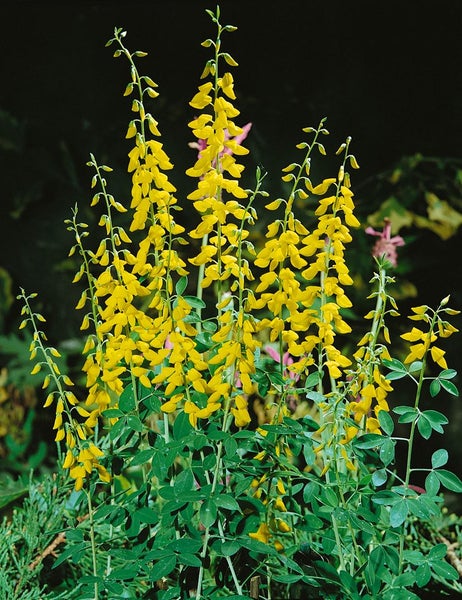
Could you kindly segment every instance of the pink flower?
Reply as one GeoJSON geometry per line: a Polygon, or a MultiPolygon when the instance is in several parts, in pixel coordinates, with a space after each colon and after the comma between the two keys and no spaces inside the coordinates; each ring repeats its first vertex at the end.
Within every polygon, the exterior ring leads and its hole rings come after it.
{"type": "MultiPolygon", "coordinates": [[[[267,344],[264,349],[277,363],[281,363],[281,357],[278,351],[271,346],[267,344]]],[[[288,352],[283,354],[282,360],[282,364],[287,367],[287,366],[291,365],[294,361],[288,352]]],[[[296,381],[299,379],[299,375],[296,374],[286,369],[284,373],[292,379],[296,381]]]]}
{"type": "MultiPolygon", "coordinates": [[[[252,123],[249,123],[242,127],[242,133],[234,137],[233,141],[240,145],[247,136],[252,126],[252,123]]],[[[206,140],[202,139],[198,139],[197,141],[188,143],[189,147],[198,149],[198,157],[200,158],[202,152],[207,146],[206,140]]],[[[221,155],[228,154],[232,155],[232,150],[227,147],[221,152],[221,155]]],[[[231,139],[227,130],[225,130],[225,141],[231,139]]]]}
{"type": "Polygon", "coordinates": [[[385,217],[383,231],[381,232],[377,231],[371,227],[366,228],[365,232],[370,235],[378,236],[378,239],[375,244],[372,251],[372,256],[379,258],[384,257],[390,262],[393,267],[397,266],[397,249],[395,248],[406,245],[402,237],[398,235],[398,236],[391,237],[391,220],[385,217]]]}

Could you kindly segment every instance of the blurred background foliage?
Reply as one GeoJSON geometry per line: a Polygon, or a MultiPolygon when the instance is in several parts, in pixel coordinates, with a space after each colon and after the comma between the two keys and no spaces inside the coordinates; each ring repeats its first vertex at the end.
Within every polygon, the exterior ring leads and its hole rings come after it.
{"type": "MultiPolygon", "coordinates": [[[[1,469],[17,475],[35,467],[48,468],[54,452],[49,418],[40,407],[42,394],[30,372],[27,337],[18,335],[19,316],[15,298],[19,286],[39,293],[40,310],[47,318],[47,335],[63,354],[63,371],[79,372],[80,316],[73,309],[82,291],[71,283],[77,265],[67,256],[72,240],[63,223],[77,203],[81,220],[89,223],[95,247],[98,215],[90,209],[90,174],[85,166],[90,152],[115,169],[108,181],[115,196],[124,204],[129,197],[130,181],[125,171],[130,144],[124,138],[131,108],[122,95],[129,75],[124,64],[114,60],[104,45],[116,25],[128,29],[127,44],[132,50],[141,49],[150,53],[139,68],[160,84],[160,95],[151,108],[160,124],[164,144],[176,167],[173,177],[181,204],[193,185],[184,174],[194,159],[187,122],[195,116],[188,105],[208,54],[199,44],[211,31],[204,9],[214,7],[209,2],[172,0],[154,3],[85,2],[58,6],[54,3],[11,2],[3,8],[4,30],[1,41],[0,144],[0,446],[1,469]]],[[[235,77],[242,124],[254,123],[246,143],[251,152],[246,161],[245,186],[252,186],[257,165],[267,171],[266,188],[274,198],[285,193],[279,170],[299,157],[294,145],[301,140],[301,127],[317,124],[325,115],[331,135],[327,145],[331,158],[312,164],[313,181],[337,175],[334,152],[347,135],[353,135],[352,149],[362,168],[352,177],[358,216],[363,224],[380,228],[385,217],[391,218],[393,233],[402,235],[407,243],[400,253],[395,292],[405,316],[411,306],[423,303],[434,306],[449,293],[452,307],[462,309],[462,157],[461,72],[456,63],[460,56],[458,7],[449,0],[442,0],[436,8],[414,7],[412,3],[392,2],[371,6],[369,2],[291,0],[261,4],[237,0],[221,1],[223,20],[239,28],[223,42],[240,64],[235,77]]],[[[371,308],[365,300],[373,267],[370,252],[374,239],[359,231],[349,253],[351,271],[355,274],[353,323],[371,308]]],[[[462,474],[457,460],[462,414],[458,399],[437,400],[450,419],[451,469],[462,474]]],[[[462,335],[448,340],[448,366],[461,371],[462,335]]],[[[393,322],[394,340],[408,326],[404,317],[393,322]]],[[[300,207],[309,228],[314,207],[300,207]]],[[[263,217],[254,237],[265,235],[263,217]]]]}

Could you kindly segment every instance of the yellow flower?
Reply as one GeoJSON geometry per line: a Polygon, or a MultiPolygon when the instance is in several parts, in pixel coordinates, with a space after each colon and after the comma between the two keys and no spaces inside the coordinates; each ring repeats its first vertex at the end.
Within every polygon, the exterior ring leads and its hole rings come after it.
{"type": "Polygon", "coordinates": [[[267,545],[270,539],[271,535],[268,525],[265,523],[261,523],[257,531],[256,532],[252,532],[247,535],[253,539],[255,539],[267,545]]]}

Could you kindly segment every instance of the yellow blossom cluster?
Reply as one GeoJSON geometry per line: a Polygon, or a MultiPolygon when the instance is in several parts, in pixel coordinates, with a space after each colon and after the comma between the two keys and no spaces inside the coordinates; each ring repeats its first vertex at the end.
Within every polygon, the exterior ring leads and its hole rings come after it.
{"type": "MultiPolygon", "coordinates": [[[[197,188],[188,195],[200,217],[200,222],[190,233],[191,239],[201,239],[200,251],[189,260],[198,270],[198,294],[202,295],[202,289],[214,286],[218,298],[217,311],[217,329],[211,337],[212,344],[207,361],[213,371],[202,391],[206,396],[200,404],[190,397],[184,406],[194,426],[199,418],[206,418],[223,406],[226,412],[231,412],[238,427],[246,426],[250,421],[247,405],[247,398],[255,389],[250,377],[255,372],[254,353],[259,344],[254,337],[255,325],[244,309],[245,300],[244,291],[253,278],[248,260],[243,256],[242,247],[249,235],[244,225],[253,222],[254,214],[249,206],[242,205],[239,201],[248,198],[248,193],[238,184],[244,167],[237,162],[235,156],[247,154],[248,150],[239,143],[247,133],[233,121],[240,113],[231,103],[235,98],[233,77],[229,71],[218,77],[220,55],[218,41],[215,45],[215,59],[209,62],[204,75],[212,74],[215,80],[201,84],[189,105],[202,112],[188,124],[197,141],[190,145],[198,149],[198,155],[194,166],[187,170],[187,175],[197,179],[197,188]]],[[[233,66],[237,64],[230,56],[226,55],[227,64],[233,66]]],[[[252,252],[250,243],[247,248],[252,252]]]]}
{"type": "Polygon", "coordinates": [[[429,353],[434,363],[435,363],[443,369],[448,369],[445,357],[445,351],[434,345],[438,338],[446,338],[458,331],[455,327],[441,317],[441,313],[447,313],[453,315],[459,312],[445,307],[447,303],[448,299],[444,299],[436,311],[425,305],[414,307],[411,309],[414,314],[409,317],[412,321],[421,321],[428,324],[428,327],[423,330],[416,327],[412,327],[411,331],[401,335],[402,338],[410,343],[410,350],[404,361],[404,364],[410,364],[414,362],[423,360],[429,353]]]}
{"type": "Polygon", "coordinates": [[[380,371],[378,365],[374,365],[372,369],[372,381],[368,374],[359,374],[352,382],[349,389],[350,393],[354,399],[347,407],[347,414],[351,414],[358,425],[356,426],[351,425],[346,427],[346,436],[342,443],[345,443],[357,435],[358,431],[363,430],[369,433],[381,433],[379,422],[377,418],[380,410],[390,411],[386,398],[389,392],[393,391],[391,384],[380,371]]]}
{"type": "Polygon", "coordinates": [[[260,499],[266,507],[266,511],[265,520],[261,522],[257,531],[248,533],[250,537],[267,544],[274,539],[274,546],[279,552],[284,550],[284,546],[281,540],[284,536],[292,531],[292,528],[284,514],[288,512],[287,507],[283,499],[287,493],[282,479],[268,480],[268,476],[265,474],[258,479],[254,479],[251,485],[254,497],[260,499]]]}
{"type": "Polygon", "coordinates": [[[254,264],[263,269],[252,306],[255,310],[264,310],[270,314],[261,320],[260,328],[268,328],[270,342],[278,340],[297,361],[289,367],[291,371],[301,374],[315,361],[315,348],[322,353],[320,360],[334,379],[339,378],[342,370],[351,363],[334,345],[335,335],[351,332],[351,328],[343,319],[341,309],[351,307],[351,302],[345,293],[344,287],[353,283],[346,264],[344,255],[345,245],[352,240],[348,227],[358,227],[359,223],[353,213],[353,195],[342,172],[342,177],[326,179],[314,188],[307,177],[302,176],[303,171],[309,172],[309,155],[320,132],[327,133],[321,124],[315,134],[315,139],[301,165],[294,163],[286,167],[284,181],[294,181],[288,201],[277,200],[265,206],[269,210],[277,210],[281,204],[285,204],[284,217],[269,224],[264,246],[258,254],[254,264]],[[318,219],[317,226],[312,233],[294,216],[293,207],[295,197],[306,199],[309,194],[322,197],[315,212],[318,219]],[[335,186],[334,194],[325,196],[331,186],[335,186]],[[298,186],[304,181],[304,189],[298,186]]]}
{"type": "Polygon", "coordinates": [[[105,482],[110,481],[110,475],[99,459],[105,454],[87,439],[88,428],[85,424],[84,419],[88,419],[89,413],[73,392],[66,388],[73,387],[73,382],[67,375],[62,373],[57,361],[61,356],[56,348],[46,345],[47,340],[45,333],[37,328],[37,321],[45,322],[45,318],[41,314],[32,312],[30,301],[36,294],[27,295],[22,291],[21,297],[24,302],[22,314],[27,314],[27,318],[22,321],[20,328],[24,328],[30,321],[34,331],[29,350],[31,360],[36,361],[39,355],[43,358],[34,365],[31,374],[37,374],[45,367],[48,373],[43,379],[42,389],[54,388],[46,397],[44,404],[45,409],[55,404],[55,418],[52,428],[56,431],[55,442],[65,441],[68,450],[62,468],[69,469],[70,475],[75,482],[75,489],[80,490],[83,486],[84,480],[93,470],[97,471],[100,479],[105,482]]]}

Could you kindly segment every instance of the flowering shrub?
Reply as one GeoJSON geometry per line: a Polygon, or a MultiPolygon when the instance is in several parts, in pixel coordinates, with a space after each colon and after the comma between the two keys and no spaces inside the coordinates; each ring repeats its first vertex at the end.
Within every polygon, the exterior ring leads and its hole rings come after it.
{"type": "Polygon", "coordinates": [[[129,61],[131,77],[124,94],[133,98],[127,138],[133,140],[128,167],[132,183],[130,206],[112,195],[107,177],[111,170],[91,156],[93,205],[101,205],[101,240],[95,252],[86,247],[87,225],[79,221],[77,207],[67,224],[76,239],[70,253],[82,261],[73,282],[85,282],[77,309],[84,311],[81,329],[87,335],[83,350],[85,389],[79,389],[57,366],[58,351],[48,345],[32,305],[33,294],[22,293],[24,321],[34,331],[30,351],[35,373],[44,371],[45,407],[53,407],[63,480],[74,487],[72,516],[67,545],[55,563],[77,562],[90,553],[92,570],[78,581],[77,598],[373,598],[414,599],[432,578],[452,583],[459,575],[446,559],[445,542],[422,545],[418,530],[442,512],[440,487],[461,493],[462,481],[444,467],[449,457],[443,448],[433,453],[430,467],[413,467],[414,439],[442,432],[447,420],[439,411],[419,408],[424,385],[434,397],[443,390],[456,396],[455,371],[448,368],[439,342],[456,331],[447,319],[456,313],[444,298],[436,309],[418,305],[409,319],[420,323],[402,336],[411,346],[402,361],[393,355],[387,320],[398,315],[397,304],[387,291],[401,238],[391,238],[387,222],[374,249],[376,267],[370,298],[376,304],[365,317],[371,325],[350,356],[344,349],[346,340],[355,340],[346,313],[353,308],[347,292],[353,281],[348,264],[348,245],[358,227],[349,170],[359,168],[348,139],[338,148],[339,166],[337,176],[314,182],[309,169],[313,155],[324,155],[325,119],[316,127],[304,127],[300,162],[285,166],[283,180],[290,185],[289,196],[268,201],[265,209],[272,214],[263,245],[254,248],[252,231],[267,193],[263,188],[264,174],[258,168],[254,190],[241,187],[243,144],[252,124],[238,126],[233,77],[234,58],[222,50],[222,35],[236,28],[221,25],[219,9],[208,12],[217,29],[216,37],[202,43],[212,51],[191,104],[196,114],[190,124],[198,159],[186,173],[195,181],[187,207],[181,205],[168,175],[173,166],[160,140],[159,124],[146,107],[157,94],[155,81],[139,72],[135,61],[146,53],[129,51],[124,44],[125,32],[117,28],[108,44],[129,61]],[[414,400],[402,407],[389,403],[396,381],[405,378],[415,385],[414,400]],[[310,228],[298,207],[304,204],[315,207],[316,220],[310,228]],[[176,214],[186,207],[191,225],[187,231],[176,214]],[[409,428],[408,436],[394,435],[395,419],[409,428]],[[423,489],[414,484],[415,471],[427,472],[423,489]],[[428,359],[442,369],[436,378],[427,374],[428,359]],[[397,451],[407,456],[403,472],[394,462],[397,451]],[[128,229],[119,224],[118,214],[130,212],[128,229]]]}

